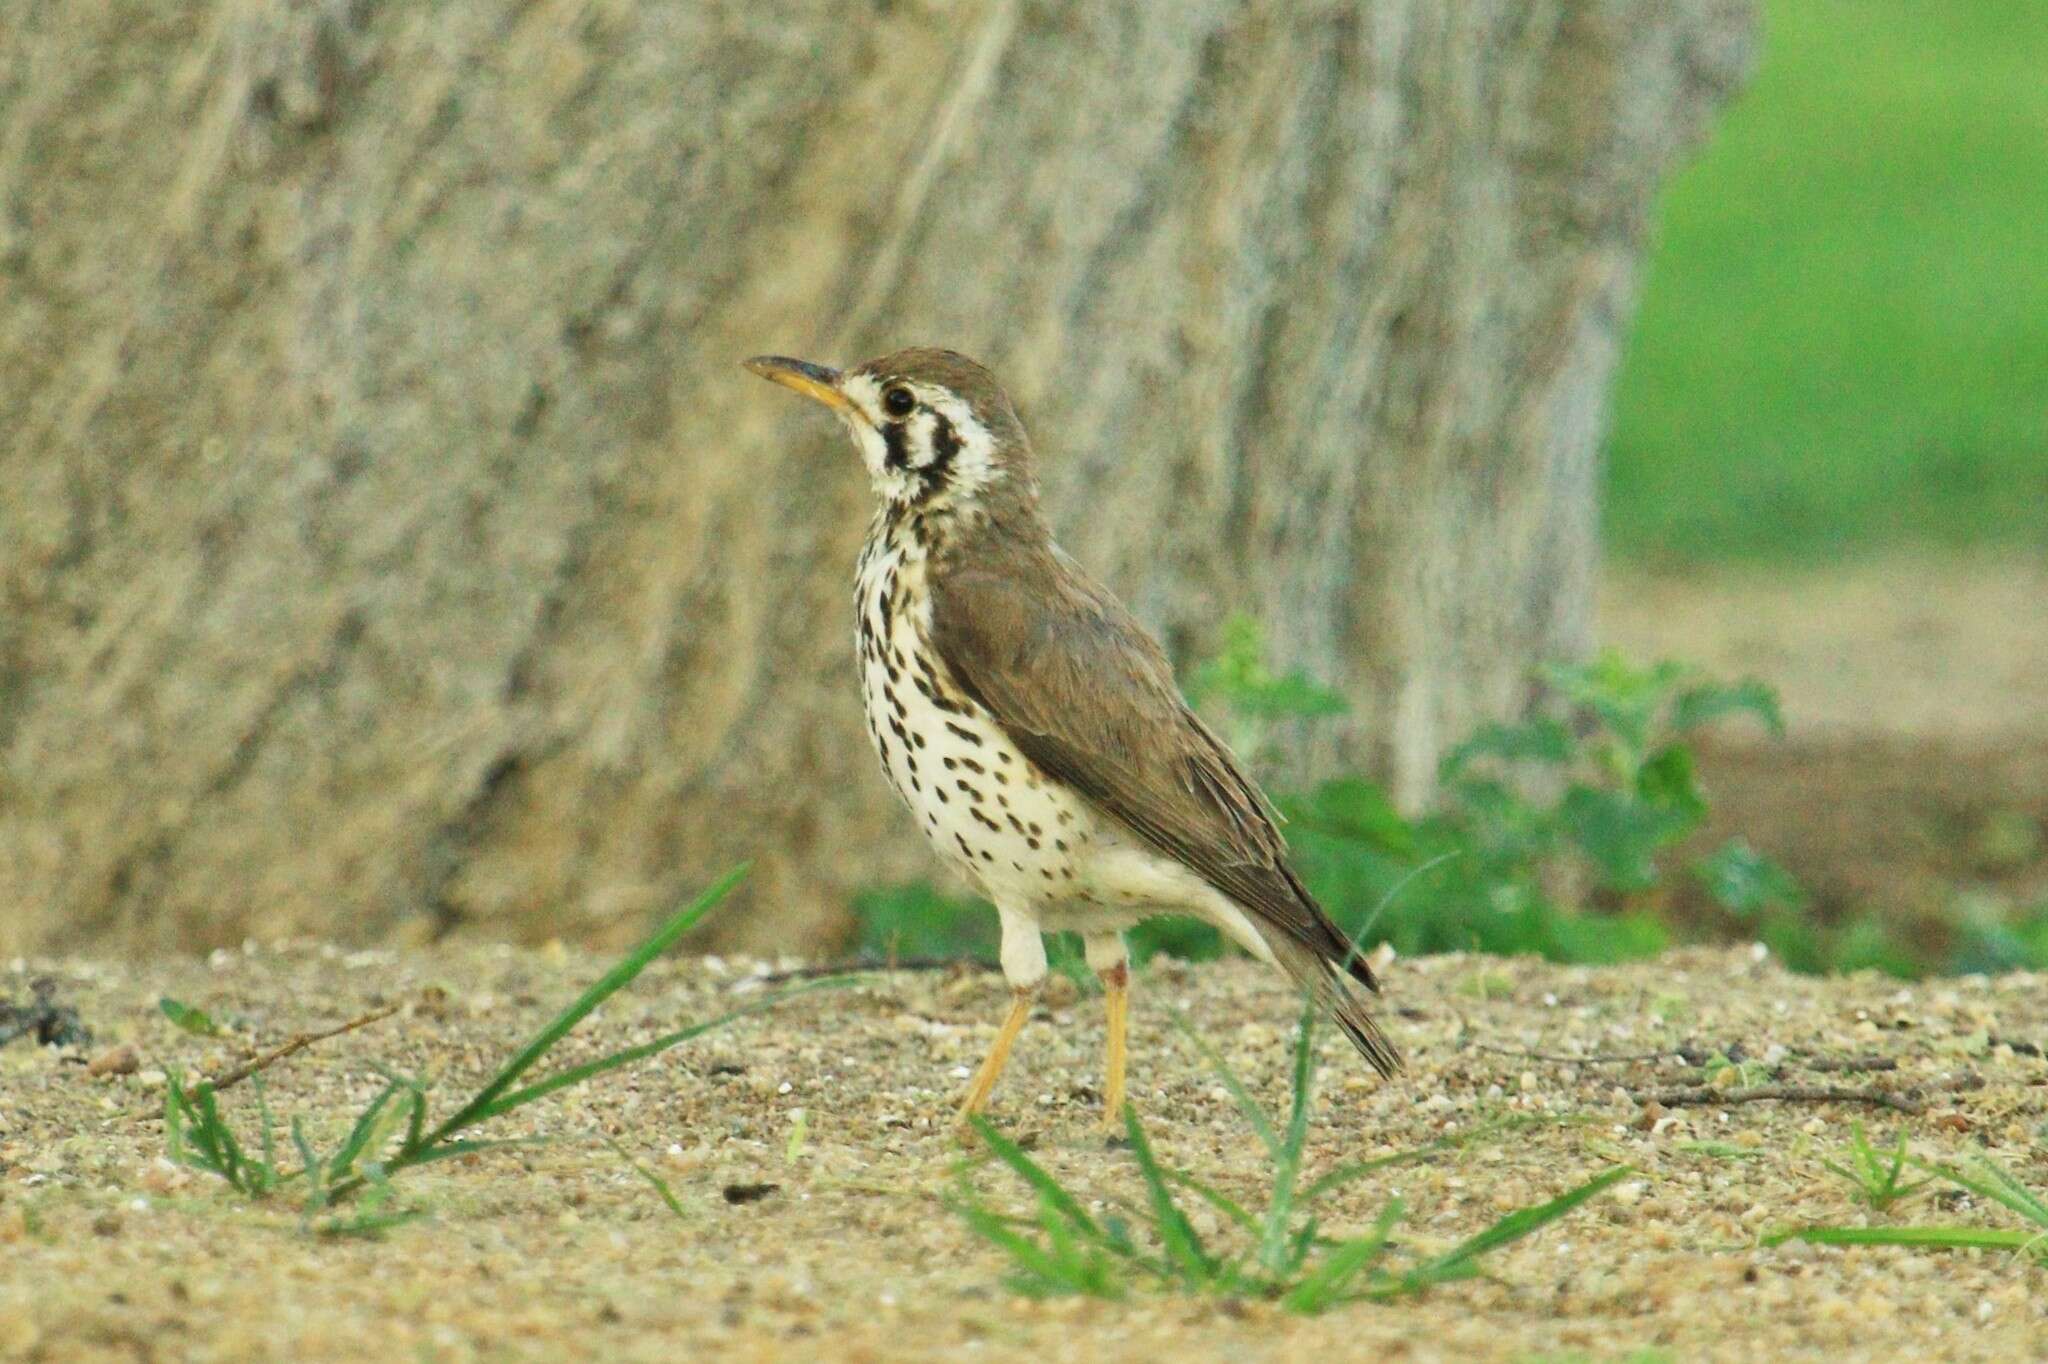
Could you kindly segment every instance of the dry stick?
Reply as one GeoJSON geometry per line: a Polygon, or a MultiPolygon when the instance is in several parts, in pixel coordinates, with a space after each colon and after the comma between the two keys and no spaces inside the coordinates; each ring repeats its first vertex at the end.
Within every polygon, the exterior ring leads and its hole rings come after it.
{"type": "Polygon", "coordinates": [[[402,1005],[394,1004],[381,1010],[364,1015],[325,1031],[295,1034],[281,1045],[237,1067],[218,1079],[206,1082],[204,1088],[216,1094],[287,1057],[322,1041],[351,1032],[393,1015],[402,1005]]]}
{"type": "Polygon", "coordinates": [[[1821,1057],[1801,1060],[1797,1063],[1803,1068],[1816,1072],[1835,1073],[1889,1072],[1898,1070],[1897,1058],[1880,1057],[1829,1058],[1821,1057]]]}
{"type": "Polygon", "coordinates": [[[944,970],[957,967],[983,971],[999,970],[998,964],[964,956],[951,957],[919,957],[857,961],[802,966],[743,978],[769,984],[829,977],[834,975],[867,972],[944,970]]]}
{"type": "Polygon", "coordinates": [[[1695,1049],[1680,1047],[1654,1052],[1619,1054],[1590,1054],[1580,1055],[1519,1050],[1473,1042],[1471,1049],[1515,1058],[1549,1062],[1581,1064],[1613,1064],[1677,1060],[1690,1065],[1700,1064],[1691,1059],[1695,1049]]]}
{"type": "Polygon", "coordinates": [[[1925,1113],[1926,1104],[1892,1091],[1827,1086],[1767,1085],[1729,1090],[1702,1087],[1634,1096],[1640,1104],[1656,1103],[1665,1107],[1696,1105],[1724,1106],[1757,1101],[1776,1101],[1822,1103],[1835,1102],[1871,1104],[1908,1114],[1925,1113]]]}

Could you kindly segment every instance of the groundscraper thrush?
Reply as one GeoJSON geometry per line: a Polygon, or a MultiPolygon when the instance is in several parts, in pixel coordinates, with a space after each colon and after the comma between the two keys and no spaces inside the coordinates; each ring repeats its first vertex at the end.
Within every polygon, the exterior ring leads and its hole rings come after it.
{"type": "Polygon", "coordinates": [[[1306,987],[1381,1074],[1392,1075],[1400,1059],[1367,1010],[1363,990],[1378,989],[1372,973],[1294,873],[1271,807],[1223,743],[1183,702],[1162,648],[1123,606],[1055,543],[1040,509],[1031,445],[1009,399],[986,368],[950,350],[908,349],[844,370],[771,355],[747,361],[752,372],[825,404],[852,433],[880,502],[858,562],[857,651],[868,727],[887,776],[935,848],[983,890],[1001,919],[1001,965],[1015,995],[1010,1011],[960,1107],[964,1117],[985,1105],[1048,970],[1041,932],[1074,930],[1105,988],[1108,1016],[1104,1119],[1117,1125],[1124,1102],[1129,971],[1122,931],[1152,915],[1197,917],[1306,987]]]}

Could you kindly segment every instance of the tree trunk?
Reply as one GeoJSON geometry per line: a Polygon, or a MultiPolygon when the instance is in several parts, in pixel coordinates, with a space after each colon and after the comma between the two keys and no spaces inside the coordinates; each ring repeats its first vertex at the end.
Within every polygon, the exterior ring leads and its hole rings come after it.
{"type": "Polygon", "coordinates": [[[732,860],[760,859],[744,908],[723,918],[724,942],[823,949],[853,887],[930,866],[876,772],[857,718],[848,592],[869,496],[844,436],[736,368],[764,349],[846,361],[912,342],[953,345],[997,369],[1038,439],[1054,524],[1187,662],[1235,608],[1264,620],[1277,660],[1343,684],[1357,708],[1300,762],[1365,765],[1419,800],[1443,746],[1477,721],[1522,707],[1531,663],[1586,645],[1602,406],[1657,180],[1741,76],[1751,36],[1742,0],[1322,4],[826,3],[480,0],[417,7],[376,0],[12,0],[0,44],[0,950],[195,948],[304,931],[368,942],[446,932],[620,939],[732,860]]]}

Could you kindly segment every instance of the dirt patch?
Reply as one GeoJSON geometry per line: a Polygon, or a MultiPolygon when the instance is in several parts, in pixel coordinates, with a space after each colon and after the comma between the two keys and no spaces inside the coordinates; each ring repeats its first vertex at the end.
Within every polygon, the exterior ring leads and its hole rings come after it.
{"type": "Polygon", "coordinates": [[[1675,577],[1621,569],[1609,573],[1600,586],[1599,637],[1635,656],[1683,658],[1725,675],[1755,675],[1781,689],[1788,726],[1796,737],[1910,737],[1984,747],[2024,734],[2048,740],[2048,560],[1892,557],[1811,571],[1715,569],[1675,577]]]}
{"type": "MultiPolygon", "coordinates": [[[[2048,1181],[2048,978],[1972,978],[1908,988],[1869,977],[1827,982],[1788,977],[1746,951],[1684,952],[1653,965],[1610,971],[1453,956],[1394,964],[1390,1024],[1413,1063],[1400,1083],[1383,1085],[1326,1037],[1311,1172],[1519,1117],[1531,1124],[1358,1181],[1328,1209],[1331,1231],[1359,1230],[1398,1192],[1410,1210],[1401,1241],[1433,1250],[1617,1162],[1639,1176],[1496,1261],[1497,1280],[1450,1286],[1418,1301],[1297,1320],[1257,1301],[1019,1301],[1001,1287],[1002,1264],[941,1205],[960,1149],[945,1128],[948,1099],[990,1038],[1006,992],[991,973],[902,973],[799,1001],[537,1107],[524,1131],[558,1140],[413,1172],[406,1187],[432,1214],[372,1242],[311,1237],[286,1206],[253,1206],[161,1163],[164,1070],[231,1067],[248,1051],[394,1003],[397,1016],[299,1054],[269,1073],[269,1102],[330,1142],[380,1083],[373,1062],[435,1075],[451,1102],[606,964],[579,954],[468,948],[397,956],[298,946],[135,967],[56,961],[17,969],[52,976],[100,1035],[95,1047],[133,1046],[139,1065],[89,1078],[80,1051],[14,1045],[0,1059],[0,1359],[297,1358],[905,1359],[1624,1358],[1651,1349],[1682,1359],[2022,1357],[2048,1332],[2048,1272],[1997,1255],[1757,1246],[1760,1231],[1811,1220],[1860,1221],[1846,1186],[1822,1169],[1860,1119],[1882,1140],[1902,1125],[1922,1153],[1957,1160],[1990,1153],[2039,1188],[2048,1181]],[[1750,1081],[1878,1086],[1917,1097],[1916,1115],[1838,1103],[1707,1104],[1648,1114],[1635,1096],[1697,1084],[1702,1072],[1677,1058],[1589,1065],[1545,1057],[1678,1052],[1746,1054],[1750,1081]],[[176,1033],[155,1009],[159,994],[179,996],[236,1030],[230,1041],[176,1033]],[[669,1182],[684,1210],[679,1219],[599,1136],[608,1135],[669,1182]],[[1845,1074],[1815,1064],[1847,1057],[1897,1068],[1845,1074]]],[[[1281,1098],[1292,997],[1268,975],[1242,963],[1154,969],[1139,983],[1133,1088],[1163,1158],[1244,1199],[1265,1177],[1255,1140],[1168,1011],[1178,1005],[1271,1104],[1281,1098]]],[[[1059,980],[1025,1037],[995,1117],[1085,1198],[1131,1198],[1140,1187],[1130,1158],[1095,1135],[1100,1003],[1059,980]]],[[[564,1064],[731,1005],[735,966],[683,960],[659,965],[564,1045],[564,1064]]],[[[1908,1217],[2004,1225],[2002,1211],[1951,1198],[1908,1217]]],[[[982,1171],[980,1187],[1021,1213],[1028,1202],[1006,1173],[982,1171]]],[[[226,1098],[252,1134],[248,1085],[226,1098]]]]}
{"type": "Polygon", "coordinates": [[[1783,744],[1718,743],[1702,750],[1700,769],[1715,809],[1702,843],[1740,834],[1796,872],[1824,919],[1874,909],[1914,925],[1920,937],[1938,936],[1955,916],[1958,896],[1976,893],[2023,906],[2048,901],[2048,737],[2014,736],[2005,743],[1877,735],[1791,738],[1783,744]]]}
{"type": "MultiPolygon", "coordinates": [[[[2018,907],[2048,901],[2048,563],[2023,560],[1901,558],[1798,573],[1719,569],[1677,579],[1622,569],[1609,574],[1601,593],[1602,638],[1636,658],[1685,658],[1722,677],[1757,676],[1780,690],[1789,733],[1783,743],[1759,739],[1735,727],[1703,747],[1700,772],[1715,812],[1701,847],[1739,833],[1793,870],[1825,920],[1872,912],[1903,925],[1909,939],[1938,955],[1964,897],[1976,895],[2018,907]]],[[[1680,889],[1681,911],[1714,917],[1700,896],[1680,889]]]]}

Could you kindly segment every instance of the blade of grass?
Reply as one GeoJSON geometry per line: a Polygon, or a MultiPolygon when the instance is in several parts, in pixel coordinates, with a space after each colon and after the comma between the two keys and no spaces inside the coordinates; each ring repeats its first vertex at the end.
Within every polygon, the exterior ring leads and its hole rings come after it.
{"type": "Polygon", "coordinates": [[[617,1156],[652,1187],[671,1213],[680,1220],[688,1220],[686,1211],[666,1181],[638,1160],[617,1140],[607,1135],[604,1140],[617,1156]]]}
{"type": "Polygon", "coordinates": [[[1341,967],[1348,973],[1354,961],[1361,955],[1363,942],[1379,919],[1403,891],[1413,882],[1436,867],[1464,855],[1463,849],[1453,849],[1444,852],[1410,870],[1389,889],[1351,937],[1341,967]]]}
{"type": "Polygon", "coordinates": [[[1916,1167],[1937,1175],[1981,1197],[1994,1201],[2043,1228],[2048,1228],[2048,1205],[2005,1170],[1986,1158],[1980,1158],[1978,1166],[1982,1176],[1954,1167],[1908,1157],[1916,1167]]]}
{"type": "Polygon", "coordinates": [[[411,1168],[444,1160],[493,1150],[549,1144],[554,1139],[545,1135],[496,1139],[460,1139],[443,1142],[408,1160],[403,1167],[388,1163],[384,1168],[387,1174],[400,1168],[411,1168]]]}
{"type": "Polygon", "coordinates": [[[266,1184],[273,1183],[280,1177],[273,1131],[274,1119],[268,1105],[261,1077],[257,1076],[254,1083],[254,1090],[259,1116],[259,1138],[266,1177],[266,1184]]]}
{"type": "Polygon", "coordinates": [[[1216,1263],[1206,1252],[1198,1235],[1173,1198],[1169,1184],[1152,1150],[1132,1105],[1126,1102],[1123,1115],[1128,1139],[1146,1185],[1157,1232],[1168,1261],[1189,1288],[1206,1288],[1215,1277],[1216,1263]]]}
{"type": "Polygon", "coordinates": [[[431,1145],[479,1120],[515,1082],[592,1011],[641,972],[707,915],[748,874],[749,866],[744,863],[715,882],[604,975],[536,1034],[532,1040],[462,1107],[436,1127],[423,1144],[431,1145]]]}
{"type": "Polygon", "coordinates": [[[1046,1171],[984,1118],[975,1115],[970,1120],[971,1125],[995,1156],[1033,1188],[1050,1206],[1091,1239],[1108,1244],[1112,1241],[1080,1204],[1046,1171]]]}
{"type": "Polygon", "coordinates": [[[2043,1240],[2042,1233],[2011,1229],[1951,1226],[1873,1227],[1837,1227],[1817,1226],[1772,1233],[1762,1238],[1761,1244],[1770,1248],[1793,1240],[1832,1245],[1879,1245],[1928,1248],[2026,1250],[2043,1240]]]}
{"type": "Polygon", "coordinates": [[[305,1215],[309,1218],[327,1205],[323,1164],[316,1155],[299,1119],[295,1115],[290,1126],[291,1137],[303,1163],[300,1173],[309,1179],[305,1215]]]}
{"type": "Polygon", "coordinates": [[[1403,1277],[1421,1286],[1447,1277],[1462,1277],[1475,1271],[1478,1259],[1527,1236],[1563,1216],[1633,1172],[1630,1166],[1614,1166],[1571,1190],[1544,1203],[1514,1211],[1451,1250],[1424,1263],[1403,1277]]]}
{"type": "Polygon", "coordinates": [[[1266,1113],[1245,1088],[1233,1070],[1222,1057],[1194,1028],[1192,1022],[1183,1011],[1176,1010],[1173,1016],[1175,1024],[1192,1043],[1215,1072],[1274,1160],[1280,1159],[1281,1142],[1266,1113]]]}
{"type": "Polygon", "coordinates": [[[1393,1228],[1404,1212],[1399,1197],[1389,1201],[1372,1227],[1364,1236],[1345,1242],[1327,1255],[1313,1271],[1281,1299],[1281,1305],[1290,1311],[1306,1314],[1319,1313],[1342,1299],[1349,1284],[1383,1254],[1393,1228]]]}
{"type": "Polygon", "coordinates": [[[652,1040],[573,1067],[497,1098],[493,1103],[479,1107],[473,1103],[464,1110],[475,1109],[473,1115],[458,1125],[452,1119],[439,1127],[430,1142],[444,1135],[504,1114],[560,1090],[658,1054],[749,1015],[771,1009],[798,996],[818,990],[842,988],[858,976],[841,975],[811,981],[763,997],[717,1017],[685,1027],[652,1040]]]}
{"type": "Polygon", "coordinates": [[[1239,1204],[1210,1185],[1182,1171],[1169,1169],[1166,1174],[1169,1179],[1196,1194],[1242,1229],[1256,1236],[1260,1233],[1260,1226],[1257,1220],[1239,1204]]]}
{"type": "Polygon", "coordinates": [[[328,1182],[349,1175],[376,1130],[383,1110],[399,1090],[397,1081],[391,1081],[378,1093],[359,1115],[341,1146],[330,1159],[327,1168],[328,1182]]]}
{"type": "Polygon", "coordinates": [[[1305,1145],[1313,1077],[1313,1055],[1314,1001],[1304,994],[1302,1012],[1296,1028],[1291,1081],[1292,1097],[1288,1129],[1274,1160],[1274,1181],[1258,1255],[1259,1264],[1269,1273],[1279,1275],[1289,1271],[1287,1248],[1303,1149],[1305,1145]]]}
{"type": "Polygon", "coordinates": [[[1039,1224],[1045,1231],[1050,1252],[1063,1269],[1075,1291],[1099,1297],[1119,1296],[1113,1261],[1100,1245],[1085,1244],[1077,1239],[1075,1229],[1065,1218],[1047,1206],[1041,1198],[1039,1224]]]}
{"type": "MultiPolygon", "coordinates": [[[[1110,1298],[1122,1297],[1121,1288],[1107,1272],[1093,1280],[1071,1263],[1012,1229],[1007,1221],[972,1201],[953,1200],[947,1204],[981,1237],[1006,1252],[1019,1268],[1024,1278],[1017,1286],[1027,1291],[1042,1293],[1047,1290],[1110,1298]]],[[[1061,1215],[1049,1217],[1041,1226],[1061,1219],[1061,1215]]]]}

